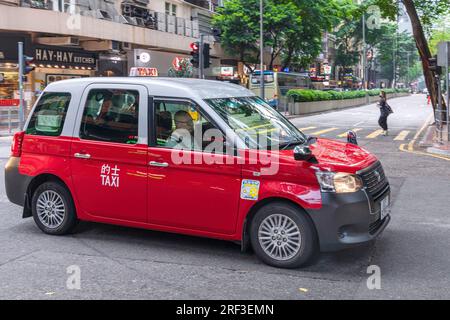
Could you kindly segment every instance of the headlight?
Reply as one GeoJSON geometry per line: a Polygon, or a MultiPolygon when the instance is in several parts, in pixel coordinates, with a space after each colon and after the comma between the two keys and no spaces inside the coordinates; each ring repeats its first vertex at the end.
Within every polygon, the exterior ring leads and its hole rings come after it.
{"type": "Polygon", "coordinates": [[[325,192],[348,193],[355,192],[362,189],[363,185],[362,181],[360,177],[356,175],[347,173],[324,172],[318,171],[316,174],[318,181],[321,187],[321,191],[325,192]]]}

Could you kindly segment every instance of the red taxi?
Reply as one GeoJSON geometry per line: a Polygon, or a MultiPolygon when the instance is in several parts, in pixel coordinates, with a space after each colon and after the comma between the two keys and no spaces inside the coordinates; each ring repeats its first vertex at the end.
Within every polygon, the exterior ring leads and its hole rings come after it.
{"type": "Polygon", "coordinates": [[[11,156],[6,166],[5,177],[7,194],[10,201],[23,207],[23,218],[32,217],[42,231],[51,235],[62,235],[73,231],[78,221],[82,220],[200,236],[239,242],[243,250],[251,247],[261,260],[275,267],[294,268],[310,263],[318,252],[343,249],[373,240],[384,230],[390,219],[390,187],[381,164],[376,157],[355,144],[306,136],[284,117],[247,89],[232,84],[196,79],[132,78],[84,78],[56,82],[49,85],[37,101],[25,125],[24,131],[16,133],[13,140],[11,156]]]}

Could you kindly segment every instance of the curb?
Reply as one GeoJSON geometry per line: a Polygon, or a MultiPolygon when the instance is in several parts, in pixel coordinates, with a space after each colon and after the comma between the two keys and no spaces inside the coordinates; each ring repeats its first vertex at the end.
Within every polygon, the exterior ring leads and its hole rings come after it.
{"type": "Polygon", "coordinates": [[[444,156],[450,157],[450,150],[442,150],[438,148],[434,147],[429,147],[426,152],[429,153],[444,156]]]}
{"type": "Polygon", "coordinates": [[[434,132],[435,128],[434,126],[430,124],[427,129],[424,135],[418,145],[419,147],[424,148],[432,147],[434,143],[434,132]]]}
{"type": "MultiPolygon", "coordinates": [[[[428,147],[425,151],[419,151],[414,149],[414,145],[421,134],[426,128],[428,125],[427,135],[433,127],[430,124],[433,118],[431,114],[425,121],[423,125],[417,132],[412,141],[408,144],[401,144],[399,147],[400,150],[404,152],[410,153],[427,156],[437,158],[444,160],[450,161],[450,152],[444,151],[439,149],[437,154],[429,151],[435,151],[436,148],[432,147],[428,147]]],[[[425,135],[421,142],[422,143],[426,137],[425,135]]],[[[420,147],[420,142],[419,145],[420,147]]]]}
{"type": "MultiPolygon", "coordinates": [[[[323,111],[312,112],[307,114],[297,115],[284,115],[284,117],[290,120],[291,119],[299,118],[317,115],[329,113],[338,111],[351,109],[356,108],[365,107],[363,106],[368,106],[376,104],[376,102],[372,102],[372,103],[358,105],[339,108],[323,111]]],[[[401,97],[393,97],[388,100],[390,100],[407,97],[409,96],[403,96],[401,97]]]]}

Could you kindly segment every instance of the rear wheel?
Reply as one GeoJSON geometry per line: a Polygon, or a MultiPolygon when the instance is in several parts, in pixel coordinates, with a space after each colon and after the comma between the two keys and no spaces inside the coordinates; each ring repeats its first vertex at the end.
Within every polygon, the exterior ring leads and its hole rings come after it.
{"type": "Polygon", "coordinates": [[[38,227],[45,233],[53,235],[61,235],[69,233],[73,230],[77,223],[77,219],[74,205],[69,191],[62,185],[60,183],[51,181],[41,184],[35,191],[32,198],[32,212],[34,220],[38,227]]]}
{"type": "Polygon", "coordinates": [[[257,256],[266,263],[273,266],[283,268],[296,268],[307,264],[312,261],[318,250],[315,228],[310,220],[303,211],[292,205],[285,203],[271,203],[259,209],[252,221],[250,229],[250,234],[252,246],[257,256]]]}

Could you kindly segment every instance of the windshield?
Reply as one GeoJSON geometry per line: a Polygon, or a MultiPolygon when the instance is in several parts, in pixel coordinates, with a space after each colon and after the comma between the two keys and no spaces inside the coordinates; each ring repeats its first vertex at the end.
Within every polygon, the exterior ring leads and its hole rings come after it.
{"type": "Polygon", "coordinates": [[[209,99],[205,100],[221,117],[229,126],[245,143],[250,149],[272,149],[275,147],[284,147],[299,143],[305,143],[306,137],[292,124],[266,103],[260,97],[240,97],[238,98],[223,98],[209,99]]]}

